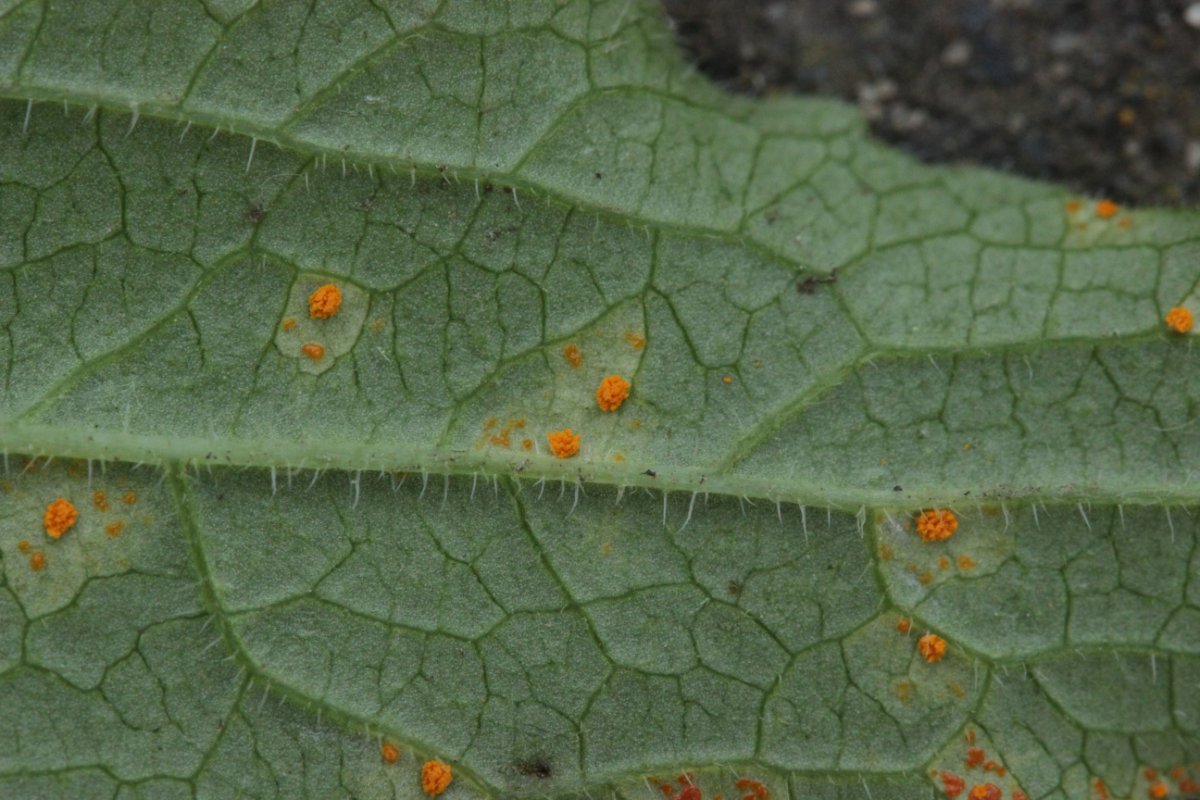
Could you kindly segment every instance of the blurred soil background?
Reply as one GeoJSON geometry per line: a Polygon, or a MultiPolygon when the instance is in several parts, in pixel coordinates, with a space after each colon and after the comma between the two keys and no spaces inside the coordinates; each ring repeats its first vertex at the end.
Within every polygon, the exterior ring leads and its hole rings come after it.
{"type": "Polygon", "coordinates": [[[1064,184],[1079,192],[1139,205],[1200,205],[1200,2],[1189,0],[663,0],[681,42],[701,71],[731,90],[758,95],[792,92],[838,96],[860,106],[876,135],[929,162],[981,164],[1064,184]]]}

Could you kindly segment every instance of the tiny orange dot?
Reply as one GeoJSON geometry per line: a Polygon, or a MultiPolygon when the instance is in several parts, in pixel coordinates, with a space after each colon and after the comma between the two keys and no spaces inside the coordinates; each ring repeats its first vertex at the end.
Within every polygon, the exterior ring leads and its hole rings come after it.
{"type": "Polygon", "coordinates": [[[104,511],[109,511],[109,504],[106,493],[102,490],[96,490],[93,494],[93,503],[97,510],[104,511]]]}
{"type": "Polygon", "coordinates": [[[1148,791],[1149,797],[1155,800],[1162,800],[1168,796],[1169,792],[1168,788],[1163,782],[1158,782],[1151,786],[1148,791]]]}
{"type": "Polygon", "coordinates": [[[133,505],[137,503],[138,497],[137,493],[132,490],[123,493],[121,500],[124,505],[133,505]]]}
{"type": "Polygon", "coordinates": [[[644,349],[645,341],[644,337],[634,332],[631,331],[624,334],[625,339],[633,349],[638,350],[644,349]]]}
{"type": "Polygon", "coordinates": [[[335,284],[325,284],[316,289],[310,296],[308,301],[310,316],[314,318],[325,319],[329,318],[337,313],[342,302],[342,292],[335,284]]]}
{"type": "Polygon", "coordinates": [[[28,540],[21,540],[18,544],[18,550],[23,553],[29,553],[32,547],[31,544],[28,540]]]}
{"type": "Polygon", "coordinates": [[[916,524],[917,530],[922,540],[928,542],[941,541],[947,539],[954,534],[958,526],[958,521],[954,513],[948,509],[925,510],[918,518],[916,524]]]}
{"type": "Polygon", "coordinates": [[[422,787],[425,793],[432,797],[439,795],[448,787],[452,780],[452,772],[449,765],[437,760],[429,760],[424,763],[422,769],[422,787]]]}
{"type": "Polygon", "coordinates": [[[54,539],[58,539],[74,525],[78,518],[78,513],[74,505],[69,501],[60,497],[51,502],[47,507],[44,514],[44,526],[47,534],[54,539]]]}
{"type": "Polygon", "coordinates": [[[397,762],[399,758],[400,752],[397,746],[389,742],[383,744],[381,748],[381,756],[386,763],[393,764],[397,762]]]}
{"type": "Polygon", "coordinates": [[[563,459],[569,458],[577,454],[579,450],[581,437],[570,428],[548,434],[548,440],[551,452],[558,458],[563,459]]]}
{"type": "Polygon", "coordinates": [[[929,633],[922,636],[918,641],[918,650],[928,663],[934,663],[940,661],[944,656],[946,651],[947,645],[945,640],[935,634],[929,633]]]}
{"type": "Polygon", "coordinates": [[[533,449],[534,443],[532,439],[527,438],[522,441],[521,445],[523,449],[528,451],[533,449]]]}
{"type": "Polygon", "coordinates": [[[125,522],[118,520],[106,524],[105,531],[108,536],[114,538],[118,537],[123,531],[125,522]]]}
{"type": "Polygon", "coordinates": [[[902,616],[896,623],[896,630],[903,634],[907,634],[911,629],[911,619],[902,616]]]}
{"type": "Polygon", "coordinates": [[[1105,199],[1097,203],[1095,209],[1096,215],[1102,219],[1109,219],[1116,215],[1120,210],[1120,206],[1116,203],[1110,200],[1105,199]]]}
{"type": "Polygon", "coordinates": [[[296,327],[297,323],[294,318],[287,318],[282,322],[281,327],[284,331],[291,331],[296,327]]]}
{"type": "Polygon", "coordinates": [[[1172,307],[1165,318],[1165,322],[1168,328],[1174,332],[1181,334],[1188,333],[1192,328],[1194,324],[1194,317],[1192,312],[1187,308],[1182,306],[1172,307]]]}
{"type": "Polygon", "coordinates": [[[629,396],[630,383],[619,375],[614,374],[603,379],[595,393],[596,404],[604,412],[615,412],[629,396]]]}
{"type": "Polygon", "coordinates": [[[36,551],[30,555],[29,561],[31,570],[37,572],[42,571],[46,565],[46,559],[44,553],[40,551],[36,551]]]}
{"type": "Polygon", "coordinates": [[[970,800],[1001,800],[1002,794],[1001,789],[992,783],[974,786],[969,794],[970,800]]]}
{"type": "Polygon", "coordinates": [[[565,346],[563,350],[563,356],[573,368],[577,368],[581,366],[583,362],[583,357],[579,348],[573,343],[565,346]]]}
{"type": "Polygon", "coordinates": [[[724,376],[722,379],[724,383],[728,384],[732,383],[733,380],[731,376],[724,376]]]}
{"type": "Polygon", "coordinates": [[[322,345],[315,343],[305,343],[301,349],[303,354],[313,361],[319,361],[324,357],[325,349],[322,345]]]}
{"type": "Polygon", "coordinates": [[[1076,200],[1070,200],[1065,203],[1065,209],[1067,213],[1072,215],[1077,213],[1081,208],[1081,203],[1076,200]]]}
{"type": "Polygon", "coordinates": [[[973,558],[965,554],[960,554],[957,559],[957,565],[960,570],[968,571],[976,567],[977,565],[973,558]]]}

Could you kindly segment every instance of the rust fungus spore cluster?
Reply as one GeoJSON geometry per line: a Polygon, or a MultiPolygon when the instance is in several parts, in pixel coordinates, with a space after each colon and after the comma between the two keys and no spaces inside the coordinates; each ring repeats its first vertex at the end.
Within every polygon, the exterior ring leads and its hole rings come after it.
{"type": "Polygon", "coordinates": [[[922,512],[917,518],[916,523],[917,531],[923,541],[928,542],[942,541],[951,537],[958,528],[958,521],[956,515],[950,509],[933,509],[922,512]]]}

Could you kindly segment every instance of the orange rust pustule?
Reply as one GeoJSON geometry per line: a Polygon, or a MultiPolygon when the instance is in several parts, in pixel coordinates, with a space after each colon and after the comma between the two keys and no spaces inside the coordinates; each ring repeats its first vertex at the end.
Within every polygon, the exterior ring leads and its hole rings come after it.
{"type": "Polygon", "coordinates": [[[108,511],[110,507],[106,492],[102,490],[95,490],[93,493],[93,504],[96,509],[103,512],[108,511]]]}
{"type": "Polygon", "coordinates": [[[325,356],[325,349],[322,345],[315,343],[307,343],[302,346],[301,351],[305,356],[314,361],[319,361],[325,356]]]}
{"type": "Polygon", "coordinates": [[[283,320],[281,324],[281,328],[285,331],[290,331],[297,327],[297,323],[295,319],[290,317],[283,320]]]}
{"type": "Polygon", "coordinates": [[[46,559],[44,553],[41,551],[35,551],[30,556],[29,560],[31,571],[38,572],[44,570],[46,563],[46,559]]]}
{"type": "Polygon", "coordinates": [[[896,624],[896,630],[902,634],[907,634],[911,629],[911,620],[906,617],[901,617],[896,624]]]}
{"type": "Polygon", "coordinates": [[[109,523],[105,526],[105,533],[111,538],[116,538],[122,533],[125,526],[124,522],[120,520],[116,520],[109,523]]]}
{"type": "Polygon", "coordinates": [[[940,776],[943,784],[943,790],[947,797],[952,798],[958,797],[965,790],[965,783],[964,779],[957,775],[947,771],[943,771],[940,776]]]}
{"type": "Polygon", "coordinates": [[[1169,796],[1169,788],[1163,782],[1156,782],[1148,788],[1148,796],[1153,800],[1163,800],[1169,796]]]}
{"type": "Polygon", "coordinates": [[[583,357],[581,352],[577,345],[570,343],[565,346],[563,350],[563,356],[573,368],[577,368],[581,366],[583,362],[583,357]]]}
{"type": "Polygon", "coordinates": [[[51,502],[46,508],[43,519],[45,531],[51,538],[58,539],[76,524],[78,513],[75,506],[69,501],[60,497],[51,502]]]}
{"type": "Polygon", "coordinates": [[[945,640],[935,634],[929,633],[922,636],[918,641],[918,649],[920,653],[928,663],[935,663],[941,660],[944,656],[947,648],[947,644],[945,640]]]}
{"type": "Polygon", "coordinates": [[[579,452],[581,437],[570,428],[548,434],[548,441],[551,452],[559,459],[566,459],[574,456],[579,452]]]}
{"type": "Polygon", "coordinates": [[[1193,328],[1194,322],[1194,316],[1190,309],[1182,306],[1178,306],[1170,309],[1164,319],[1166,326],[1173,332],[1179,334],[1186,334],[1193,328]]]}
{"type": "Polygon", "coordinates": [[[449,765],[438,760],[427,760],[422,767],[422,789],[431,798],[443,793],[452,781],[452,771],[449,765]]]}
{"type": "Polygon", "coordinates": [[[620,375],[614,374],[608,376],[601,381],[595,393],[596,404],[603,412],[615,412],[629,396],[631,384],[620,375]]]}
{"type": "Polygon", "coordinates": [[[321,319],[328,319],[337,313],[342,303],[342,292],[335,284],[325,284],[313,291],[308,300],[309,312],[311,317],[321,319]]]}
{"type": "Polygon", "coordinates": [[[1002,793],[999,787],[993,784],[987,784],[977,785],[972,788],[969,796],[970,800],[1002,800],[1002,793]]]}
{"type": "Polygon", "coordinates": [[[1102,219],[1109,219],[1115,216],[1120,210],[1120,206],[1112,200],[1105,199],[1098,202],[1095,207],[1095,212],[1098,217],[1102,219]]]}
{"type": "Polygon", "coordinates": [[[400,753],[399,748],[394,744],[388,742],[381,745],[381,756],[384,761],[389,764],[394,764],[398,761],[400,753]]]}
{"type": "Polygon", "coordinates": [[[972,747],[967,750],[965,761],[965,765],[969,768],[975,768],[981,766],[985,760],[985,753],[982,748],[972,747]]]}
{"type": "Polygon", "coordinates": [[[917,517],[916,524],[917,531],[923,541],[929,542],[942,541],[953,535],[958,527],[958,521],[956,515],[950,509],[931,509],[923,512],[917,517]]]}

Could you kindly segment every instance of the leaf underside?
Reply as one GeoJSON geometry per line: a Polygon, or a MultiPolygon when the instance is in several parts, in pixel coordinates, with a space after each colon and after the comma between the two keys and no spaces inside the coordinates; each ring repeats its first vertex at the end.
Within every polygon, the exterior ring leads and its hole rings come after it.
{"type": "Polygon", "coordinates": [[[1161,320],[1172,306],[1200,307],[1200,218],[1195,211],[1123,210],[1111,217],[1055,188],[969,168],[926,168],[868,139],[853,111],[825,100],[731,98],[701,80],[680,60],[656,6],[636,1],[95,2],[0,2],[0,539],[0,798],[419,798],[421,761],[437,757],[455,769],[447,797],[518,795],[664,797],[694,781],[705,797],[742,797],[750,777],[778,798],[943,797],[945,772],[1032,798],[1143,797],[1157,783],[1182,794],[1200,774],[1200,520],[1196,512],[1198,374],[1191,336],[1168,333],[1161,320]],[[946,542],[923,543],[913,530],[916,510],[953,507],[959,531],[946,542]],[[59,541],[45,536],[41,514],[56,496],[72,500],[80,519],[59,541]],[[307,296],[325,282],[342,288],[342,309],[328,321],[309,317],[307,296]],[[595,387],[614,372],[633,384],[617,413],[597,409],[595,387]],[[569,426],[582,437],[578,456],[555,459],[546,435],[569,426]],[[945,659],[927,664],[916,639],[931,630],[949,642],[945,659]],[[380,757],[383,741],[401,748],[396,764],[380,757]]]}

